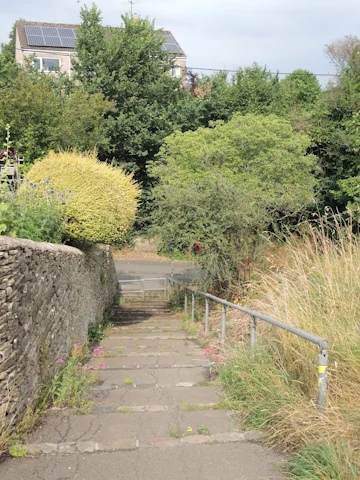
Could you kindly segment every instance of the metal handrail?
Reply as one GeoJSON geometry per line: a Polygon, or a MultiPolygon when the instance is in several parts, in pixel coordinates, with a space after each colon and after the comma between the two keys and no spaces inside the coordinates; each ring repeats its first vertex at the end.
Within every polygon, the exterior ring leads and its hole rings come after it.
{"type": "Polygon", "coordinates": [[[214,301],[222,305],[222,325],[221,340],[223,344],[225,343],[226,327],[226,311],[227,307],[242,311],[250,316],[250,349],[252,354],[254,354],[256,342],[256,320],[259,319],[264,321],[315,344],[319,346],[321,350],[318,356],[318,408],[321,413],[325,413],[326,402],[327,384],[328,350],[330,347],[330,342],[325,338],[320,337],[286,324],[268,316],[225,300],[210,294],[198,291],[191,287],[175,280],[172,277],[167,279],[169,285],[177,285],[177,293],[178,303],[180,303],[180,289],[184,288],[184,307],[185,315],[187,315],[187,291],[191,292],[192,299],[191,318],[193,323],[195,319],[195,296],[198,295],[205,298],[205,322],[204,335],[208,336],[209,304],[210,300],[214,301]]]}

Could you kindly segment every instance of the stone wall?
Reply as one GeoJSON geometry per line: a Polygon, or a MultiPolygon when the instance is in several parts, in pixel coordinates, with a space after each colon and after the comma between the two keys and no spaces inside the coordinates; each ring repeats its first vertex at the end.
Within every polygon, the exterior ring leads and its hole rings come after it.
{"type": "Polygon", "coordinates": [[[109,248],[105,246],[97,246],[86,254],[75,248],[65,246],[0,236],[0,429],[10,424],[15,425],[25,412],[26,406],[35,402],[39,387],[45,378],[52,373],[56,360],[67,355],[70,351],[74,343],[83,343],[87,337],[87,329],[89,322],[102,321],[104,312],[111,307],[117,291],[117,281],[113,259],[109,248]]]}

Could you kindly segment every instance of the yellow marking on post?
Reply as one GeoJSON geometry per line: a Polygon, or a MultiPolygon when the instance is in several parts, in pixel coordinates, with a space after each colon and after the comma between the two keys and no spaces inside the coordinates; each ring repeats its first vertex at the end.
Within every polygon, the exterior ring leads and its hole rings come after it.
{"type": "Polygon", "coordinates": [[[318,369],[319,373],[325,373],[325,372],[327,368],[327,366],[319,366],[318,369]]]}

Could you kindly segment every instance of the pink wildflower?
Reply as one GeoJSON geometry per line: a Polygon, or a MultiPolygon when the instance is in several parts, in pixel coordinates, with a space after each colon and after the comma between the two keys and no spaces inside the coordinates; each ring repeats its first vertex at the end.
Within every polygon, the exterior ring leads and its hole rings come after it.
{"type": "Polygon", "coordinates": [[[80,361],[78,364],[78,367],[82,367],[83,365],[80,361]]]}
{"type": "Polygon", "coordinates": [[[69,386],[68,391],[71,392],[72,390],[71,386],[70,388],[69,386]]]}
{"type": "Polygon", "coordinates": [[[65,361],[61,358],[60,358],[56,360],[56,364],[63,364],[64,362],[65,361]]]}
{"type": "Polygon", "coordinates": [[[81,349],[82,347],[82,345],[80,344],[74,344],[74,348],[77,349],[81,349]]]}
{"type": "Polygon", "coordinates": [[[219,355],[215,355],[214,357],[214,361],[217,362],[221,362],[221,359],[219,355]]]}
{"type": "Polygon", "coordinates": [[[205,355],[211,355],[212,351],[212,350],[208,348],[209,349],[205,349],[205,353],[204,351],[205,355]]]}
{"type": "Polygon", "coordinates": [[[97,348],[93,350],[93,354],[94,353],[98,355],[101,354],[102,351],[98,348],[97,348]]]}
{"type": "Polygon", "coordinates": [[[105,367],[105,363],[104,362],[100,362],[99,366],[100,368],[104,368],[105,367]]]}

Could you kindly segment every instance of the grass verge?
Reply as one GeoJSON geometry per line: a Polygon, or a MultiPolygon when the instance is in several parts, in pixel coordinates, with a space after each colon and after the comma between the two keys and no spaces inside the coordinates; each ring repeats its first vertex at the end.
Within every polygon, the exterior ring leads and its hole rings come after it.
{"type": "MultiPolygon", "coordinates": [[[[329,353],[327,410],[325,417],[317,412],[317,358],[319,351],[316,346],[283,330],[265,326],[258,322],[258,340],[255,356],[250,355],[248,339],[239,335],[237,347],[229,347],[222,355],[223,363],[219,370],[219,378],[225,386],[229,403],[243,412],[245,427],[264,429],[268,443],[293,454],[287,466],[287,473],[293,478],[313,480],[358,480],[360,476],[359,436],[360,426],[360,407],[358,397],[360,386],[360,301],[360,242],[358,236],[353,234],[353,225],[335,217],[329,223],[325,218],[315,226],[307,224],[301,235],[290,236],[282,250],[283,264],[279,270],[274,264],[271,273],[263,274],[256,292],[256,309],[293,326],[330,340],[331,346],[329,353]]],[[[232,345],[237,340],[234,329],[231,336],[232,345]]]]}

